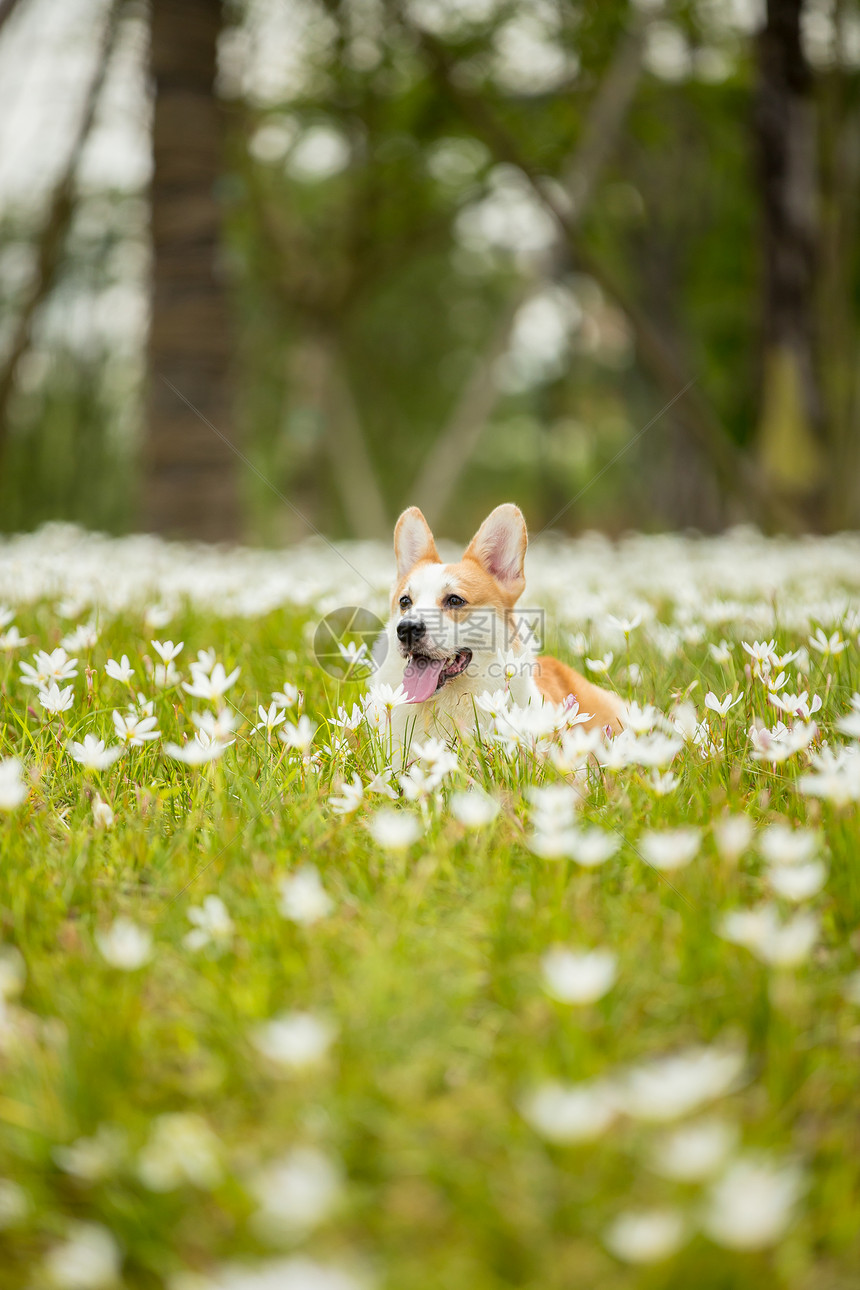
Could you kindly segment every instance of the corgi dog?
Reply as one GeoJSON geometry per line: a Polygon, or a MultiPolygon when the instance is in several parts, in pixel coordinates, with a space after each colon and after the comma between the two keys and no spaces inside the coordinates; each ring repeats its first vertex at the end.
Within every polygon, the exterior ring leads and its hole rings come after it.
{"type": "Polygon", "coordinates": [[[392,594],[390,617],[377,655],[379,663],[372,685],[404,686],[407,701],[393,711],[393,734],[400,744],[406,742],[407,732],[418,739],[434,735],[445,737],[475,728],[475,697],[508,688],[516,705],[566,702],[572,696],[589,718],[585,728],[621,730],[626,706],[618,696],[595,685],[560,660],[547,656],[537,656],[528,648],[515,607],[525,587],[524,564],[528,541],[526,523],[519,508],[510,503],[498,506],[482,524],[457,563],[442,563],[431,531],[421,511],[414,506],[404,511],[395,527],[396,580],[392,594]]]}

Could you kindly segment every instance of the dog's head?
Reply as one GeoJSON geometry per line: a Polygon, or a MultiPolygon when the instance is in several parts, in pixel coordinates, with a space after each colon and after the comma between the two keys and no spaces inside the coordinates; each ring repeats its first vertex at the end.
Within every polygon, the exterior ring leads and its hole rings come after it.
{"type": "Polygon", "coordinates": [[[396,648],[407,662],[403,681],[410,702],[419,702],[432,697],[447,684],[466,685],[467,670],[473,662],[485,665],[511,646],[510,614],[525,586],[524,561],[527,545],[527,531],[523,515],[515,505],[505,504],[496,508],[480,527],[458,563],[442,563],[430,528],[419,508],[409,508],[399,517],[394,536],[397,571],[389,630],[389,648],[396,648]]]}

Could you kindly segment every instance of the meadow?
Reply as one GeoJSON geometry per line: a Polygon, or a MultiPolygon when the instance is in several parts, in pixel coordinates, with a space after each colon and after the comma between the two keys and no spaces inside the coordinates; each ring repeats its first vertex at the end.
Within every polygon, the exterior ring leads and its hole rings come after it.
{"type": "Polygon", "coordinates": [[[840,1289],[855,1285],[860,1259],[860,1125],[856,1080],[860,1047],[860,677],[860,538],[785,540],[737,530],[720,538],[541,539],[530,550],[525,604],[545,612],[545,645],[630,700],[628,729],[613,739],[584,732],[575,708],[513,711],[503,688],[485,698],[479,739],[413,745],[404,764],[385,736],[397,694],[368,688],[361,640],[344,640],[342,667],[313,653],[320,620],[346,605],[385,615],[393,558],[381,545],[314,542],[283,552],[201,548],[52,527],[0,544],[0,1264],[3,1288],[219,1290],[628,1290],[840,1289]]]}

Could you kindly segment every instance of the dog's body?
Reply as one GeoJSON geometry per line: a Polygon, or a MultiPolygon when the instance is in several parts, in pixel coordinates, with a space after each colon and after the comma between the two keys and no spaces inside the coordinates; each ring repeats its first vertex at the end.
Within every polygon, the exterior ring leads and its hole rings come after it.
{"type": "Polygon", "coordinates": [[[397,576],[385,638],[385,654],[373,683],[405,687],[409,702],[394,710],[395,736],[402,743],[410,735],[417,739],[475,728],[477,695],[508,689],[515,704],[565,703],[572,696],[589,718],[585,726],[621,730],[625,705],[615,694],[594,685],[561,661],[548,656],[535,656],[524,641],[514,608],[525,587],[524,562],[528,539],[524,518],[517,507],[507,503],[496,508],[480,528],[459,562],[446,564],[440,560],[432,534],[420,510],[413,507],[402,513],[394,533],[397,576]]]}

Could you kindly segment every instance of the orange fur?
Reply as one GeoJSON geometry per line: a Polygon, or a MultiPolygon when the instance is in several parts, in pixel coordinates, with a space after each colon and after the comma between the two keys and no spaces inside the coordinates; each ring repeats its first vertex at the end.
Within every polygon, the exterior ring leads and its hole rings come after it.
{"type": "Polygon", "coordinates": [[[623,728],[619,713],[620,703],[615,695],[593,684],[569,666],[550,656],[541,656],[536,660],[538,669],[534,675],[534,681],[539,691],[545,698],[554,703],[564,702],[571,694],[578,701],[580,710],[591,714],[591,719],[584,724],[587,729],[609,727],[616,733],[623,728]]]}

